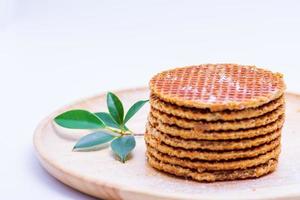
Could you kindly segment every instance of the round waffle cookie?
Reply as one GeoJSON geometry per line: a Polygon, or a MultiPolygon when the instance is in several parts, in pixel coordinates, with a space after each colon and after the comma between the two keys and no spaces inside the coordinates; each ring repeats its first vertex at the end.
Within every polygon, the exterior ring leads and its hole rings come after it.
{"type": "Polygon", "coordinates": [[[186,140],[171,136],[167,134],[161,132],[152,127],[149,123],[146,129],[147,133],[152,135],[156,138],[159,138],[160,141],[168,145],[173,147],[177,147],[185,149],[198,149],[219,151],[226,150],[245,149],[258,146],[272,141],[279,137],[281,134],[281,129],[279,129],[271,133],[259,137],[247,139],[237,140],[224,140],[220,141],[198,140],[186,140]]]}
{"type": "Polygon", "coordinates": [[[180,106],[162,101],[156,96],[152,94],[150,97],[150,103],[152,107],[164,113],[169,114],[183,118],[195,120],[200,120],[213,121],[222,120],[226,121],[231,120],[237,120],[251,118],[260,116],[272,111],[276,109],[280,106],[284,104],[284,97],[282,96],[266,104],[262,105],[258,107],[245,109],[241,110],[231,110],[215,112],[211,112],[207,109],[199,109],[180,106]]]}
{"type": "Polygon", "coordinates": [[[151,92],[165,102],[169,102],[181,106],[208,109],[212,111],[233,110],[238,110],[257,107],[267,103],[282,96],[285,88],[282,75],[278,73],[273,73],[270,71],[258,68],[254,66],[245,66],[234,64],[206,64],[208,65],[203,65],[178,68],[162,72],[153,77],[150,82],[150,88],[151,92]]]}
{"type": "Polygon", "coordinates": [[[171,125],[176,125],[183,128],[187,128],[191,129],[192,128],[198,130],[232,130],[247,129],[266,125],[277,120],[280,116],[284,114],[285,108],[284,110],[284,106],[280,106],[275,110],[265,114],[265,115],[259,117],[247,119],[230,121],[221,121],[211,122],[196,120],[190,120],[183,118],[176,117],[168,114],[163,113],[153,108],[151,108],[150,114],[164,123],[171,125]]]}
{"type": "Polygon", "coordinates": [[[280,146],[277,147],[273,150],[266,153],[267,154],[260,155],[256,157],[248,159],[243,159],[227,161],[222,161],[216,162],[212,161],[194,160],[186,159],[182,159],[172,156],[167,155],[160,152],[150,146],[147,146],[147,154],[148,154],[160,161],[174,165],[175,165],[188,168],[197,170],[199,172],[209,171],[228,170],[243,169],[248,168],[262,164],[267,162],[268,160],[273,159],[278,159],[280,152],[280,146]]]}
{"type": "Polygon", "coordinates": [[[278,146],[280,145],[280,136],[276,139],[268,143],[255,147],[247,149],[237,150],[221,151],[199,150],[189,150],[181,148],[175,147],[170,146],[164,143],[158,138],[146,132],[145,137],[146,144],[157,150],[162,153],[180,158],[188,158],[193,160],[197,159],[202,160],[216,160],[214,161],[223,160],[228,160],[244,158],[252,158],[270,151],[274,149],[278,146]]]}
{"type": "Polygon", "coordinates": [[[153,115],[149,115],[148,120],[148,121],[151,125],[153,127],[159,131],[178,138],[188,139],[207,140],[230,140],[250,138],[266,135],[267,134],[275,131],[282,128],[282,127],[284,123],[284,116],[280,116],[276,121],[272,122],[271,123],[264,126],[252,128],[250,129],[231,131],[204,131],[193,129],[184,129],[177,126],[173,126],[166,124],[152,116],[153,115]]]}
{"type": "Polygon", "coordinates": [[[254,178],[260,177],[274,171],[276,168],[278,163],[276,159],[270,159],[265,163],[257,166],[244,169],[231,170],[217,171],[212,171],[198,172],[198,171],[176,165],[171,164],[163,162],[157,159],[150,154],[147,154],[147,158],[148,162],[152,167],[161,171],[181,177],[188,178],[198,181],[205,182],[203,181],[210,182],[219,181],[232,180],[254,178]]]}

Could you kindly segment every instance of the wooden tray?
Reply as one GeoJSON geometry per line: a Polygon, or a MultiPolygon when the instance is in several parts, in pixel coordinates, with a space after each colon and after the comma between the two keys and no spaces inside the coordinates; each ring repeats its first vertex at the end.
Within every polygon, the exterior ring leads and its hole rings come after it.
{"type": "MultiPolygon", "coordinates": [[[[145,200],[150,199],[288,199],[300,199],[300,96],[295,94],[287,93],[286,98],[287,103],[286,120],[282,136],[282,151],[278,168],[276,172],[258,179],[238,181],[207,183],[200,183],[188,180],[185,180],[161,173],[148,166],[145,157],[145,144],[142,136],[137,138],[137,146],[134,151],[130,160],[123,164],[115,160],[112,155],[110,148],[93,152],[71,152],[72,148],[75,143],[74,138],[68,136],[68,134],[63,135],[55,129],[52,122],[52,118],[59,113],[66,110],[76,108],[81,108],[88,109],[92,111],[106,111],[105,95],[101,95],[85,99],[74,104],[65,107],[55,112],[43,120],[36,129],[34,136],[34,143],[38,157],[41,163],[46,170],[60,181],[84,193],[97,197],[107,199],[141,199],[145,200]]],[[[116,92],[125,103],[125,109],[134,102],[138,100],[148,98],[149,94],[148,89],[144,88],[132,89],[116,92]]],[[[149,106],[144,108],[133,118],[128,126],[138,133],[144,133],[147,114],[149,110],[149,106]]],[[[78,133],[73,136],[86,133],[78,133]]]]}

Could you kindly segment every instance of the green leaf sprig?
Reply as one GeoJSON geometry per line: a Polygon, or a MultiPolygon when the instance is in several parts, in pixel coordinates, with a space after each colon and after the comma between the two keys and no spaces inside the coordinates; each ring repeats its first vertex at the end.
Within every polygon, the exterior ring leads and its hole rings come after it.
{"type": "Polygon", "coordinates": [[[130,152],[134,149],[136,144],[134,135],[132,131],[125,125],[149,100],[142,100],[137,102],[130,107],[125,116],[124,115],[124,108],[122,103],[120,99],[112,92],[108,92],[107,97],[107,102],[108,112],[98,112],[94,113],[84,110],[79,109],[67,111],[59,115],[54,118],[55,123],[65,128],[74,129],[84,129],[95,130],[95,132],[82,137],[77,142],[73,148],[74,151],[92,151],[97,150],[104,147],[109,141],[111,148],[115,154],[119,157],[120,161],[124,163],[127,159],[130,152]]]}

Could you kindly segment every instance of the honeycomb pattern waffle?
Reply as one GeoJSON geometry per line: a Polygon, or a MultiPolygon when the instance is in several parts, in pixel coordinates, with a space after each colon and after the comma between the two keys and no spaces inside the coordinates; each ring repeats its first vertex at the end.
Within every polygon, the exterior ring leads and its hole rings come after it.
{"type": "Polygon", "coordinates": [[[231,110],[238,110],[260,106],[280,97],[283,94],[285,87],[282,74],[276,73],[263,69],[258,68],[254,66],[246,66],[234,64],[208,64],[204,65],[192,66],[169,70],[158,74],[150,80],[150,91],[164,101],[176,104],[176,105],[181,106],[200,108],[206,108],[212,111],[231,110]]]}

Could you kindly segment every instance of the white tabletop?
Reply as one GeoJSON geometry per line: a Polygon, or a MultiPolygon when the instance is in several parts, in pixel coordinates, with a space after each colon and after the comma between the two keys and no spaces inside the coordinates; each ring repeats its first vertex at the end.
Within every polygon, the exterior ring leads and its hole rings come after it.
{"type": "Polygon", "coordinates": [[[54,110],[77,99],[109,90],[146,85],[151,76],[161,70],[177,66],[205,63],[219,63],[226,62],[246,64],[253,64],[284,73],[288,90],[300,92],[300,61],[299,57],[300,47],[300,1],[216,1],[169,1],[165,0],[149,1],[138,1],[60,0],[47,1],[43,0],[0,0],[0,81],[2,112],[0,116],[2,127],[0,143],[1,147],[0,155],[2,160],[0,167],[1,181],[0,190],[2,199],[86,199],[90,198],[65,186],[50,176],[39,164],[36,158],[32,143],[33,130],[41,119],[54,110]]]}

